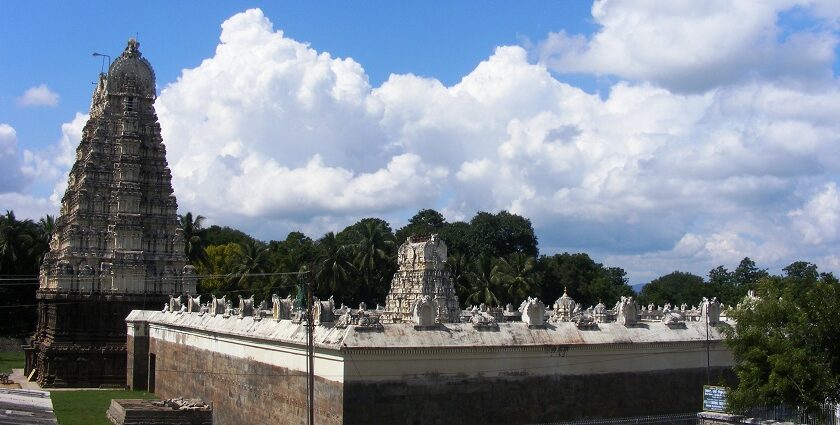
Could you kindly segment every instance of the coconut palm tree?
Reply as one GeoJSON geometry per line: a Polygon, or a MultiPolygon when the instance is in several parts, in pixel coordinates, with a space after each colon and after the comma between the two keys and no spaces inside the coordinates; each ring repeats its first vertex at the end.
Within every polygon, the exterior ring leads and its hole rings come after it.
{"type": "Polygon", "coordinates": [[[346,286],[350,281],[351,274],[354,269],[353,265],[348,258],[348,254],[349,248],[340,244],[337,240],[333,232],[327,232],[318,242],[320,252],[316,260],[315,278],[321,292],[329,291],[337,296],[343,295],[347,296],[351,293],[346,286]]]}
{"type": "Polygon", "coordinates": [[[473,303],[476,304],[499,305],[500,303],[497,293],[499,293],[499,289],[493,279],[493,269],[495,265],[495,260],[488,255],[482,254],[475,258],[472,263],[470,269],[467,273],[467,279],[469,283],[468,295],[466,300],[467,304],[473,303]]]}
{"type": "Polygon", "coordinates": [[[0,272],[6,274],[31,272],[30,268],[37,270],[37,264],[28,262],[29,256],[32,252],[31,249],[35,242],[35,233],[36,227],[33,221],[29,219],[18,221],[12,211],[8,211],[0,219],[0,272]]]}
{"type": "Polygon", "coordinates": [[[40,267],[41,262],[43,261],[44,255],[48,252],[50,248],[49,246],[51,238],[55,230],[55,220],[53,215],[45,215],[44,217],[40,218],[36,226],[36,233],[33,242],[30,255],[36,262],[36,267],[40,267]]]}
{"type": "Polygon", "coordinates": [[[522,301],[526,296],[533,295],[536,288],[536,262],[534,258],[525,254],[520,252],[516,252],[505,257],[499,258],[496,262],[492,270],[491,278],[497,286],[502,288],[504,292],[503,298],[505,302],[509,302],[515,305],[522,301]]]}
{"type": "Polygon", "coordinates": [[[364,277],[366,285],[371,286],[371,280],[380,264],[392,262],[392,257],[395,250],[395,239],[393,234],[383,225],[381,221],[372,220],[362,221],[361,225],[356,230],[356,238],[357,242],[353,248],[354,256],[354,264],[364,277]]]}
{"type": "Polygon", "coordinates": [[[233,272],[228,275],[228,280],[229,284],[235,284],[237,289],[251,289],[254,285],[254,283],[267,281],[264,276],[253,276],[269,272],[270,268],[269,249],[264,244],[257,242],[249,242],[241,246],[241,250],[237,257],[236,265],[233,272]]]}
{"type": "Polygon", "coordinates": [[[204,233],[203,224],[205,217],[198,215],[194,216],[190,211],[183,215],[178,215],[178,223],[183,235],[184,241],[184,253],[190,263],[195,264],[202,263],[200,264],[209,265],[209,258],[205,250],[202,238],[204,233]]]}

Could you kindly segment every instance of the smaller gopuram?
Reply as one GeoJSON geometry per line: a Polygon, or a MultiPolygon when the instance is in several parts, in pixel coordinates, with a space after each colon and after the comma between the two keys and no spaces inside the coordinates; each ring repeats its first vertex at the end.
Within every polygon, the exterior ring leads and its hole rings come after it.
{"type": "Polygon", "coordinates": [[[446,265],[447,255],[447,245],[435,234],[430,235],[413,235],[398,249],[398,269],[393,278],[390,290],[385,302],[385,311],[382,317],[383,322],[396,323],[411,321],[418,303],[431,304],[436,312],[434,323],[457,323],[461,312],[453,283],[446,265]]]}
{"type": "Polygon", "coordinates": [[[130,311],[160,305],[172,294],[194,292],[196,279],[193,266],[186,265],[183,236],[177,222],[177,205],[166,160],[166,152],[154,107],[156,95],[155,75],[150,63],[142,56],[137,40],[130,39],[124,51],[111,65],[107,74],[101,74],[92,97],[89,119],[85,125],[51,240],[40,270],[40,286],[36,295],[38,302],[38,324],[32,339],[25,348],[25,373],[44,387],[124,387],[126,380],[126,331],[124,319],[130,311]]]}

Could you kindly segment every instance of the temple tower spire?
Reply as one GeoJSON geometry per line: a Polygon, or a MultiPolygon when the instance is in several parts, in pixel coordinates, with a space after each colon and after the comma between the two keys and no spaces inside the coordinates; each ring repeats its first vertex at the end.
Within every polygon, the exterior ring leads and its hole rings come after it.
{"type": "Polygon", "coordinates": [[[163,302],[171,293],[195,292],[194,269],[186,263],[183,247],[184,241],[177,222],[177,204],[172,188],[165,148],[154,107],[156,96],[154,71],[139,49],[139,43],[132,37],[120,56],[111,64],[107,74],[102,74],[92,96],[89,120],[84,127],[50,246],[41,268],[39,298],[39,323],[31,346],[27,351],[27,372],[37,368],[38,382],[45,386],[118,384],[125,381],[125,327],[123,319],[131,309],[163,302]]]}

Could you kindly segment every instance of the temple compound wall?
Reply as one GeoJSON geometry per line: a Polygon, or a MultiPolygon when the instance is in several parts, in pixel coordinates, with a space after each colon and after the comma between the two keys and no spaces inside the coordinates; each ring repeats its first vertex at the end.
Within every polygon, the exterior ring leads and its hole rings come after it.
{"type": "MultiPolygon", "coordinates": [[[[590,417],[611,417],[698,411],[707,374],[706,322],[692,321],[671,325],[658,321],[640,321],[632,324],[604,323],[582,327],[573,322],[550,322],[534,325],[519,321],[480,325],[471,322],[422,325],[415,323],[383,324],[342,324],[340,318],[320,320],[315,329],[315,414],[317,423],[462,423],[467,419],[484,423],[536,423],[590,417]]],[[[233,308],[226,313],[167,311],[133,311],[128,318],[128,385],[135,389],[148,388],[161,397],[197,397],[213,402],[215,423],[303,423],[306,417],[306,327],[291,317],[276,316],[269,310],[240,318],[233,308]]],[[[727,324],[718,321],[709,326],[708,356],[712,383],[731,380],[732,355],[723,344],[720,330],[727,324]]]]}
{"type": "MultiPolygon", "coordinates": [[[[494,424],[540,423],[585,418],[695,412],[701,407],[703,384],[732,382],[733,356],[722,342],[722,330],[728,324],[718,301],[704,299],[699,307],[639,306],[630,298],[623,298],[611,309],[602,304],[583,310],[566,292],[548,309],[539,299],[527,298],[518,308],[477,306],[461,310],[446,266],[446,246],[433,235],[411,238],[399,249],[399,265],[384,307],[369,309],[363,303],[356,309],[315,298],[312,309],[316,424],[460,424],[466,422],[494,424]]],[[[134,310],[127,318],[127,382],[132,389],[148,389],[162,398],[200,398],[213,403],[214,424],[268,423],[299,424],[307,421],[307,326],[305,311],[294,307],[291,299],[274,296],[269,304],[240,296],[238,301],[213,297],[203,302],[200,296],[171,297],[162,311],[134,310]]]]}

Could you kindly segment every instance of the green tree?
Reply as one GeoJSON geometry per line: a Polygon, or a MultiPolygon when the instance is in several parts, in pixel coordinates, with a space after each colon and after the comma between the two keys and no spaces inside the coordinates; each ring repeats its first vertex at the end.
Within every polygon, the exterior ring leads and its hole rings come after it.
{"type": "Polygon", "coordinates": [[[477,213],[470,222],[470,246],[473,256],[488,255],[496,258],[506,256],[515,252],[520,252],[533,257],[538,255],[537,239],[530,221],[523,217],[503,210],[497,214],[482,212],[477,213]]]}
{"type": "Polygon", "coordinates": [[[709,290],[719,299],[721,303],[731,305],[737,303],[743,296],[737,297],[738,289],[736,285],[733,273],[728,271],[725,267],[721,265],[709,271],[709,281],[708,279],[709,290]]]}
{"type": "Polygon", "coordinates": [[[317,254],[317,249],[314,241],[303,233],[299,232],[290,232],[284,241],[269,241],[269,247],[271,260],[275,270],[283,272],[296,272],[315,261],[317,254]]]}
{"type": "Polygon", "coordinates": [[[204,229],[202,237],[205,246],[216,245],[223,245],[231,242],[243,245],[249,243],[255,242],[257,240],[242,231],[225,226],[212,225],[208,228],[204,229]]]}
{"type": "Polygon", "coordinates": [[[465,300],[467,305],[483,303],[490,306],[496,306],[500,305],[498,295],[501,291],[497,284],[497,279],[493,279],[493,271],[496,261],[487,254],[475,257],[472,262],[467,274],[468,290],[467,288],[468,295],[465,300]]]}
{"type": "Polygon", "coordinates": [[[203,224],[205,217],[198,215],[194,216],[190,211],[183,215],[178,215],[178,223],[184,239],[184,253],[190,263],[196,265],[201,263],[206,265],[209,260],[202,238],[204,233],[203,224]]]}
{"type": "Polygon", "coordinates": [[[461,255],[467,258],[471,256],[470,245],[470,226],[467,222],[458,222],[448,223],[440,229],[438,234],[447,246],[448,256],[461,255]]]}
{"type": "Polygon", "coordinates": [[[39,269],[42,262],[44,257],[49,250],[49,244],[55,229],[55,220],[53,215],[46,215],[37,221],[36,232],[32,246],[30,256],[35,260],[37,269],[38,267],[39,269]]]}
{"type": "Polygon", "coordinates": [[[30,258],[32,252],[31,248],[35,244],[37,236],[36,227],[33,221],[28,219],[18,221],[13,211],[7,211],[0,221],[0,272],[7,274],[25,274],[34,273],[37,268],[37,263],[30,258]]]}
{"type": "Polygon", "coordinates": [[[644,287],[638,297],[639,303],[644,305],[651,303],[660,306],[668,303],[679,306],[683,303],[690,305],[698,305],[704,297],[712,298],[710,288],[704,281],[702,277],[686,272],[675,271],[671,273],[657,278],[653,280],[644,287]]]}
{"type": "MultiPolygon", "coordinates": [[[[37,282],[41,260],[48,249],[48,243],[43,245],[44,234],[47,230],[29,219],[18,220],[13,211],[7,211],[4,215],[0,215],[0,276],[22,280],[18,281],[7,281],[6,285],[0,286],[0,304],[12,306],[34,304],[36,291],[38,287],[37,282]]],[[[27,309],[5,308],[0,310],[0,335],[19,337],[31,334],[36,318],[36,309],[27,309]]]]}
{"type": "Polygon", "coordinates": [[[626,273],[622,268],[616,267],[601,267],[596,277],[590,282],[581,288],[580,299],[583,305],[595,305],[597,301],[609,306],[615,305],[618,300],[623,296],[632,296],[634,293],[627,280],[626,273]]]}
{"type": "Polygon", "coordinates": [[[748,257],[744,257],[733,272],[733,278],[735,287],[738,288],[740,293],[738,299],[739,300],[745,296],[749,289],[754,289],[759,280],[769,276],[768,272],[764,269],[760,269],[757,267],[755,262],[748,257]]]}
{"type": "Polygon", "coordinates": [[[719,266],[709,271],[709,289],[712,295],[718,298],[723,304],[734,305],[742,300],[749,290],[754,289],[758,281],[763,278],[769,276],[766,270],[759,269],[753,260],[746,256],[732,272],[728,271],[724,266],[719,266]]]}
{"type": "Polygon", "coordinates": [[[599,277],[602,270],[602,265],[593,261],[586,253],[562,253],[551,256],[543,256],[538,259],[538,267],[542,275],[541,292],[546,305],[552,305],[565,291],[581,305],[595,305],[602,296],[601,294],[590,295],[591,291],[584,289],[599,277]]]}
{"type": "Polygon", "coordinates": [[[493,280],[494,286],[501,288],[501,292],[498,302],[502,304],[510,303],[517,307],[527,296],[537,296],[538,292],[536,266],[536,260],[532,257],[520,252],[516,252],[504,257],[500,258],[496,261],[492,271],[491,279],[493,280]]]}
{"type": "Polygon", "coordinates": [[[466,300],[470,294],[470,285],[468,277],[470,266],[470,259],[465,255],[457,252],[449,255],[447,261],[447,267],[450,273],[450,277],[456,290],[458,298],[462,305],[467,305],[466,300]]]}
{"type": "Polygon", "coordinates": [[[396,246],[394,234],[386,221],[376,218],[365,218],[336,234],[336,242],[342,245],[348,246],[352,254],[352,261],[355,271],[353,275],[354,284],[358,287],[355,298],[345,301],[353,304],[364,300],[369,305],[383,302],[389,288],[391,280],[396,269],[396,246]]]}
{"type": "Polygon", "coordinates": [[[406,226],[396,231],[395,236],[397,244],[402,244],[409,237],[414,234],[427,234],[438,233],[446,226],[446,221],[442,214],[432,209],[422,209],[411,218],[406,226]]]}
{"type": "Polygon", "coordinates": [[[840,332],[840,284],[832,274],[818,274],[815,264],[796,262],[785,268],[786,275],[761,278],[756,287],[757,299],[745,300],[741,307],[730,313],[735,320],[732,328],[725,329],[728,344],[735,357],[735,371],[739,380],[738,386],[729,393],[729,407],[737,412],[758,406],[771,406],[783,403],[815,411],[823,401],[838,402],[840,394],[840,332]]]}
{"type": "Polygon", "coordinates": [[[207,263],[200,263],[196,265],[196,271],[199,276],[198,285],[198,289],[199,293],[213,293],[218,296],[223,296],[225,288],[226,276],[231,275],[237,267],[237,262],[242,253],[242,249],[240,245],[233,242],[225,244],[208,246],[205,250],[208,257],[207,263]]]}
{"type": "Polygon", "coordinates": [[[315,271],[315,278],[318,286],[317,291],[321,298],[333,294],[339,300],[347,302],[354,298],[356,288],[351,285],[351,277],[355,269],[349,258],[350,247],[342,245],[338,242],[333,232],[329,232],[317,241],[318,252],[315,271]]]}
{"type": "Polygon", "coordinates": [[[270,297],[270,288],[266,288],[270,280],[267,276],[261,275],[271,272],[271,267],[269,256],[269,251],[268,247],[261,243],[248,243],[240,246],[240,252],[235,258],[235,264],[234,269],[228,276],[229,287],[231,292],[235,291],[250,290],[263,299],[270,297]]]}

